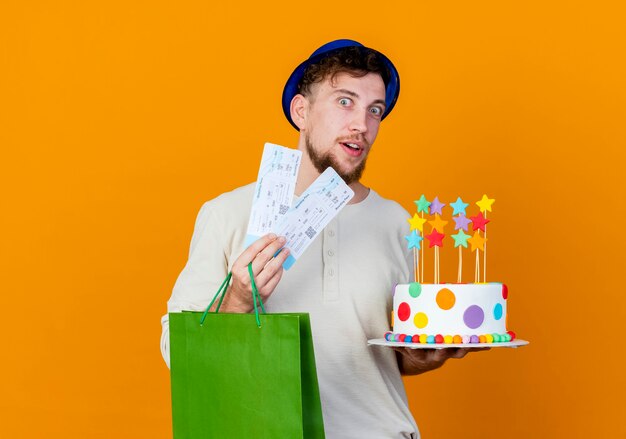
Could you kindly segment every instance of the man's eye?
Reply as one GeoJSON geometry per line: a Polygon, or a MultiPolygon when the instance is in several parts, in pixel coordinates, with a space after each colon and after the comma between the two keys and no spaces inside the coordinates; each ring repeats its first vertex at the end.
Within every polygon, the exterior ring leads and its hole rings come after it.
{"type": "Polygon", "coordinates": [[[343,106],[346,106],[350,104],[350,99],[346,98],[342,98],[339,100],[339,104],[343,106]]]}
{"type": "Polygon", "coordinates": [[[371,113],[378,116],[382,115],[382,109],[379,107],[372,107],[370,110],[371,113]]]}

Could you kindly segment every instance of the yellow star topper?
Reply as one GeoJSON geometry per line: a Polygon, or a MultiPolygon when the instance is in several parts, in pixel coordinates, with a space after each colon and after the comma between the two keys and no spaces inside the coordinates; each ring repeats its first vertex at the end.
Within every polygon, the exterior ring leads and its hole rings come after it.
{"type": "Polygon", "coordinates": [[[491,207],[492,205],[495,201],[495,199],[489,199],[486,194],[484,194],[481,200],[475,203],[475,204],[479,206],[480,212],[484,212],[487,211],[491,212],[492,211],[491,207]]]}
{"type": "Polygon", "coordinates": [[[476,251],[477,249],[483,251],[484,251],[484,244],[486,240],[485,238],[480,235],[479,231],[475,231],[474,235],[466,241],[471,244],[471,251],[476,251]]]}
{"type": "Polygon", "coordinates": [[[439,214],[435,214],[435,220],[429,221],[429,223],[432,227],[432,228],[436,230],[440,233],[444,233],[444,228],[448,221],[446,221],[442,220],[439,214]]]}
{"type": "Polygon", "coordinates": [[[426,219],[425,218],[421,218],[416,214],[411,218],[407,219],[410,225],[410,231],[412,231],[416,229],[420,231],[421,232],[423,232],[423,226],[426,221],[426,219]]]}

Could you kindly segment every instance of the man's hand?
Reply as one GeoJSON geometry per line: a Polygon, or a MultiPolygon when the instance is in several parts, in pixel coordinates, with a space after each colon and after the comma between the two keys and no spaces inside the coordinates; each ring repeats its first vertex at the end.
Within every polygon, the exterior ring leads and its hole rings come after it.
{"type": "Polygon", "coordinates": [[[282,249],[278,255],[274,256],[284,245],[286,241],[284,237],[278,237],[274,234],[269,234],[259,239],[252,244],[237,258],[232,267],[232,285],[228,288],[221,309],[226,312],[245,313],[253,311],[253,305],[251,281],[248,271],[248,264],[252,263],[252,269],[256,286],[263,302],[271,295],[283,275],[283,264],[289,254],[289,249],[282,249]]]}
{"type": "Polygon", "coordinates": [[[414,375],[436,369],[440,367],[450,358],[462,358],[468,353],[478,351],[488,350],[491,348],[458,348],[426,349],[412,349],[403,347],[394,349],[397,353],[400,370],[403,375],[414,375]]]}

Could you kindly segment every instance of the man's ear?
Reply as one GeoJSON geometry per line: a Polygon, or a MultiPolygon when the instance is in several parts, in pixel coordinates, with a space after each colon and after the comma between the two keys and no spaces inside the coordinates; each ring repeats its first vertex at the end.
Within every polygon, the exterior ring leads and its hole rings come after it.
{"type": "Polygon", "coordinates": [[[290,106],[290,111],[291,117],[293,121],[300,130],[304,129],[308,111],[308,106],[309,104],[308,99],[301,94],[296,94],[292,99],[290,106]]]}

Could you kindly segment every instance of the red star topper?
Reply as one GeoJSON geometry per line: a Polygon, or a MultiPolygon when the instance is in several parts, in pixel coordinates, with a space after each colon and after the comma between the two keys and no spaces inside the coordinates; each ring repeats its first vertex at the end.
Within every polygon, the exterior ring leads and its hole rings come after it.
{"type": "Polygon", "coordinates": [[[484,231],[485,233],[485,225],[491,221],[487,219],[486,219],[481,211],[479,214],[475,216],[469,218],[473,221],[472,222],[473,231],[480,230],[484,231]]]}
{"type": "Polygon", "coordinates": [[[440,233],[435,229],[432,230],[431,234],[425,236],[429,241],[429,248],[431,248],[434,246],[442,247],[443,245],[442,241],[445,236],[445,234],[440,233]]]}

